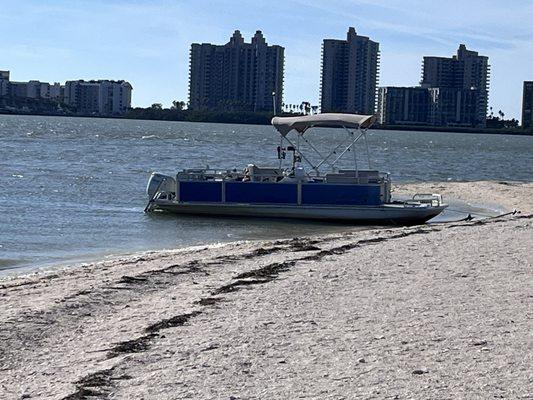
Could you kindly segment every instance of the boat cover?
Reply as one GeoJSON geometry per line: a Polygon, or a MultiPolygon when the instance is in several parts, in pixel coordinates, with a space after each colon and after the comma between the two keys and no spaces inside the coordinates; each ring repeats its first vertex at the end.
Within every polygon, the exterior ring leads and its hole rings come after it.
{"type": "Polygon", "coordinates": [[[372,115],[363,115],[334,113],[326,113],[322,114],[310,115],[294,117],[274,117],[271,122],[281,135],[285,136],[293,129],[300,133],[304,133],[308,128],[315,127],[334,127],[357,128],[369,128],[376,120],[376,116],[372,115]]]}

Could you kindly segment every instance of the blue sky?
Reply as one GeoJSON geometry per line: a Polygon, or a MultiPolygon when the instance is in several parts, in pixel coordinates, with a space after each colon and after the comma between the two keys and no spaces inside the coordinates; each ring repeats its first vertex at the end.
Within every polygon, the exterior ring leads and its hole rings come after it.
{"type": "Polygon", "coordinates": [[[489,57],[492,68],[490,103],[496,111],[501,109],[510,117],[520,117],[522,84],[524,80],[533,80],[533,0],[451,0],[443,1],[413,0],[274,0],[268,1],[190,0],[91,0],[0,0],[0,69],[11,70],[12,80],[64,81],[71,79],[126,79],[134,86],[133,101],[134,106],[146,106],[159,101],[168,107],[172,100],[187,100],[189,46],[193,42],[225,43],[235,29],[240,29],[247,41],[257,29],[262,30],[268,42],[285,46],[285,103],[299,103],[305,99],[318,104],[321,42],[323,38],[344,38],[349,26],[354,26],[359,33],[380,42],[381,54],[381,85],[413,86],[420,81],[422,57],[426,55],[452,56],[460,43],[489,57]]]}

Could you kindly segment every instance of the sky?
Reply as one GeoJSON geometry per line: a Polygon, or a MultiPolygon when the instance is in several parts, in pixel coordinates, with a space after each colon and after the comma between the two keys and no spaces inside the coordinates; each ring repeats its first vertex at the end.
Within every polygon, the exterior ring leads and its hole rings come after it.
{"type": "Polygon", "coordinates": [[[381,57],[380,86],[416,86],[420,81],[422,60],[424,55],[449,56],[455,54],[460,43],[489,57],[491,68],[490,103],[496,114],[501,108],[507,117],[520,119],[523,80],[533,80],[533,0],[452,0],[440,1],[418,0],[272,0],[268,1],[190,0],[0,0],[0,70],[11,70],[11,80],[26,81],[31,79],[52,82],[80,79],[125,79],[133,85],[132,106],[147,106],[157,102],[169,107],[173,100],[187,100],[188,88],[189,49],[192,42],[226,44],[235,29],[239,29],[248,42],[256,30],[262,30],[268,43],[285,46],[285,103],[298,104],[305,100],[318,105],[320,74],[321,44],[324,38],[345,38],[349,26],[355,27],[358,33],[380,43],[381,57]]]}

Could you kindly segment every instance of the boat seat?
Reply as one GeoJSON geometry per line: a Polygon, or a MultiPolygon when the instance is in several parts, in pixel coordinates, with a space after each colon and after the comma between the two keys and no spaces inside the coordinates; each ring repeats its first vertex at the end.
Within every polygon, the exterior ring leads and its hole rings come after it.
{"type": "Polygon", "coordinates": [[[356,172],[355,170],[341,170],[337,173],[329,173],[325,175],[326,183],[347,183],[357,183],[361,184],[372,183],[378,183],[380,179],[379,175],[379,171],[367,170],[360,170],[356,172]]]}
{"type": "MultiPolygon", "coordinates": [[[[356,174],[360,177],[364,177],[370,179],[379,179],[379,171],[375,170],[358,170],[356,174]]],[[[355,170],[339,170],[339,174],[355,176],[356,172],[355,170]]]]}
{"type": "Polygon", "coordinates": [[[259,182],[276,182],[281,175],[280,174],[279,168],[265,168],[257,167],[256,165],[250,164],[246,169],[250,177],[250,181],[259,182]]]}

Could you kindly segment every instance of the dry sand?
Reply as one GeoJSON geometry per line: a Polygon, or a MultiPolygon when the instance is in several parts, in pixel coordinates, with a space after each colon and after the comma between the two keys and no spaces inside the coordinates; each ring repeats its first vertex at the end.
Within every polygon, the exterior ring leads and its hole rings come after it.
{"type": "Polygon", "coordinates": [[[185,399],[286,399],[303,398],[444,399],[533,398],[533,202],[533,184],[480,182],[407,185],[395,189],[401,191],[437,192],[469,202],[482,203],[488,199],[509,209],[519,208],[521,214],[480,221],[380,229],[286,240],[236,243],[162,253],[151,253],[47,273],[0,281],[0,399],[185,399]]]}

